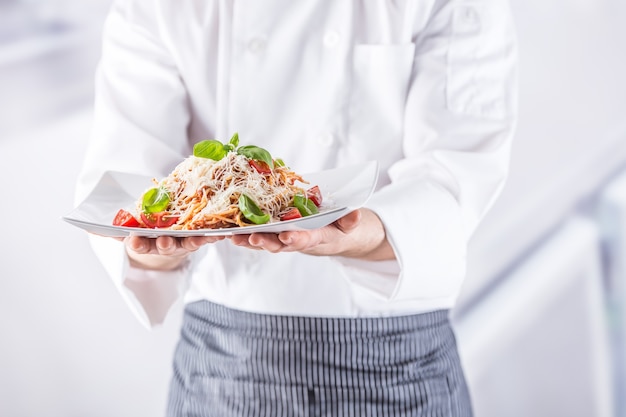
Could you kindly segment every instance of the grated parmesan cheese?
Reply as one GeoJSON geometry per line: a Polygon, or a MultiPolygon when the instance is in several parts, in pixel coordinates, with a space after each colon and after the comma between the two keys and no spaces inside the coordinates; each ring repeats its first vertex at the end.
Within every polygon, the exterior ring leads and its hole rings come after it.
{"type": "MultiPolygon", "coordinates": [[[[275,167],[270,174],[261,174],[251,167],[249,158],[230,151],[225,158],[219,161],[193,156],[188,157],[175,168],[170,175],[160,182],[159,186],[163,187],[170,193],[170,202],[167,209],[172,215],[179,216],[178,222],[169,228],[174,229],[192,229],[244,226],[249,225],[237,207],[240,194],[245,194],[253,200],[263,212],[270,214],[271,221],[279,221],[280,215],[286,211],[296,194],[304,194],[304,190],[294,184],[297,182],[306,183],[302,178],[286,167],[275,167]]],[[[137,204],[141,208],[141,201],[137,204]]]]}

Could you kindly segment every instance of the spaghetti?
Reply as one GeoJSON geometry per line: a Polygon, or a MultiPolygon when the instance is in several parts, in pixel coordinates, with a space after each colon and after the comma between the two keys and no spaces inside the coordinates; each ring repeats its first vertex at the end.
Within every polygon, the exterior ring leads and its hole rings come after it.
{"type": "MultiPolygon", "coordinates": [[[[248,158],[231,151],[219,161],[194,156],[190,156],[177,166],[170,175],[155,185],[165,188],[169,192],[171,201],[165,210],[178,219],[170,228],[176,230],[214,229],[250,225],[242,213],[238,203],[240,196],[244,194],[251,198],[262,211],[270,215],[270,221],[279,221],[282,214],[288,211],[295,195],[306,193],[303,189],[295,185],[296,181],[306,183],[301,177],[286,167],[276,167],[268,173],[260,173],[253,166],[248,158]]],[[[142,200],[137,202],[137,210],[142,211],[142,200]]]]}
{"type": "Polygon", "coordinates": [[[200,142],[194,146],[194,154],[181,162],[167,177],[160,181],[153,179],[155,187],[147,190],[136,203],[136,215],[121,208],[112,222],[115,226],[161,228],[176,230],[191,230],[239,227],[293,219],[317,213],[322,201],[322,196],[318,186],[305,190],[295,183],[308,184],[303,178],[284,165],[281,160],[274,160],[266,150],[253,146],[238,147],[239,139],[236,133],[227,144],[213,140],[200,142]]]}

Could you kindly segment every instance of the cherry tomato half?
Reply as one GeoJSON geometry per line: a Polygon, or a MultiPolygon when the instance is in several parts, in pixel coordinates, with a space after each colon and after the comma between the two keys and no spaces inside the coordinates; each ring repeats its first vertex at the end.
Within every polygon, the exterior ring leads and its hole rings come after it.
{"type": "Polygon", "coordinates": [[[306,197],[310,200],[318,207],[320,207],[322,203],[323,199],[321,192],[318,186],[317,185],[308,189],[306,193],[306,197]]]}
{"type": "Polygon", "coordinates": [[[258,173],[263,174],[269,174],[271,173],[271,169],[268,165],[268,164],[262,161],[254,160],[251,159],[249,162],[250,166],[254,168],[258,173]]]}
{"type": "Polygon", "coordinates": [[[179,216],[172,215],[166,211],[155,213],[145,213],[143,212],[140,214],[142,222],[149,228],[162,228],[169,227],[176,223],[179,217],[179,216]]]}
{"type": "Polygon", "coordinates": [[[280,220],[282,221],[291,220],[303,217],[298,209],[299,208],[294,207],[280,216],[280,220]]]}
{"type": "Polygon", "coordinates": [[[131,213],[124,209],[120,209],[115,216],[112,224],[115,226],[132,227],[139,227],[140,225],[138,221],[131,213]]]}

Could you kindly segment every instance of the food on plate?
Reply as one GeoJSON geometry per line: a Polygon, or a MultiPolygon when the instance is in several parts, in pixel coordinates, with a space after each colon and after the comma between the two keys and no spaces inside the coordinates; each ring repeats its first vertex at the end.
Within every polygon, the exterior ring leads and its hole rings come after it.
{"type": "Polygon", "coordinates": [[[155,186],[149,189],[138,199],[133,213],[125,209],[120,209],[113,220],[113,226],[163,228],[174,230],[189,230],[239,227],[291,220],[316,214],[324,201],[318,185],[305,189],[297,184],[308,184],[302,177],[294,172],[280,159],[274,159],[267,150],[253,145],[239,146],[239,137],[236,133],[227,144],[213,139],[196,143],[192,155],[181,162],[167,177],[160,181],[153,180],[155,186]]]}

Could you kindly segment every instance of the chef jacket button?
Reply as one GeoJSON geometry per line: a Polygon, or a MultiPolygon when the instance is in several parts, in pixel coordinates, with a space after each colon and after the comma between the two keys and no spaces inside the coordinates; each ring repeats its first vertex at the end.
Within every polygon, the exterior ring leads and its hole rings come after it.
{"type": "Polygon", "coordinates": [[[457,26],[456,28],[462,32],[473,32],[480,29],[481,25],[481,21],[479,13],[471,6],[465,6],[459,10],[457,15],[455,16],[457,20],[456,24],[457,26]]]}
{"type": "Polygon", "coordinates": [[[334,142],[334,136],[330,133],[326,133],[319,135],[317,139],[318,143],[322,146],[328,148],[332,146],[334,142]]]}
{"type": "Polygon", "coordinates": [[[468,7],[463,12],[463,18],[465,22],[471,25],[477,24],[478,20],[478,19],[476,11],[472,8],[468,7]]]}
{"type": "Polygon", "coordinates": [[[328,30],[325,34],[323,40],[325,47],[330,48],[334,48],[339,42],[339,35],[336,31],[332,30],[328,30]]]}
{"type": "Polygon", "coordinates": [[[260,37],[256,37],[254,38],[253,38],[249,41],[247,46],[250,53],[254,54],[258,54],[262,53],[265,49],[266,45],[266,41],[264,38],[260,37]]]}

